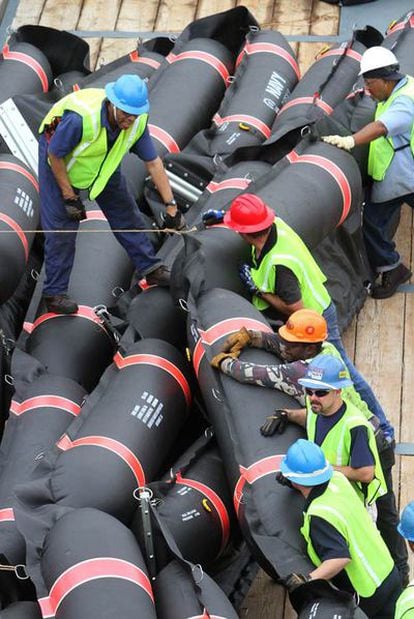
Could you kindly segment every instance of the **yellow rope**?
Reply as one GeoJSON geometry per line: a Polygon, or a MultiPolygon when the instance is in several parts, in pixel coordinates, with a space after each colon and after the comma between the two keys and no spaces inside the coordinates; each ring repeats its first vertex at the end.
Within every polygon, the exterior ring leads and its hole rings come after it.
{"type": "MultiPolygon", "coordinates": [[[[22,229],[18,231],[26,234],[44,233],[53,234],[67,234],[90,233],[144,233],[151,233],[176,234],[181,235],[191,233],[197,231],[196,225],[191,228],[186,230],[178,230],[166,228],[164,229],[86,229],[70,230],[62,229],[58,230],[54,229],[42,229],[26,230],[22,229]]],[[[14,229],[9,229],[7,230],[0,230],[0,234],[18,234],[14,229]]]]}

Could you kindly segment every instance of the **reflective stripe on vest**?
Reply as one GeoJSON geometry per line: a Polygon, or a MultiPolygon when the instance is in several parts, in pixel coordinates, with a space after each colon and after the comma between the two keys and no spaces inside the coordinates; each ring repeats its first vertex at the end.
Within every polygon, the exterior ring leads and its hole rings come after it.
{"type": "Polygon", "coordinates": [[[390,554],[377,529],[347,479],[340,473],[335,471],[324,492],[313,500],[304,516],[304,522],[301,532],[307,543],[307,552],[314,565],[318,566],[322,563],[314,548],[310,535],[310,521],[312,516],[316,516],[326,521],[340,533],[347,543],[351,560],[344,568],[353,587],[358,594],[363,597],[371,597],[392,571],[394,564],[390,554]]]}
{"type": "MultiPolygon", "coordinates": [[[[392,137],[382,136],[370,142],[368,164],[368,174],[376,181],[382,181],[394,157],[395,151],[392,137]]],[[[381,115],[388,110],[394,100],[401,96],[407,96],[414,101],[414,78],[408,77],[407,83],[396,91],[391,93],[390,97],[386,101],[377,103],[375,116],[375,120],[381,120],[381,115]]],[[[414,122],[413,122],[410,139],[410,146],[411,152],[414,157],[414,122]]]]}
{"type": "MultiPolygon", "coordinates": [[[[370,423],[364,418],[362,413],[350,402],[346,402],[346,407],[345,412],[341,419],[330,429],[320,446],[325,455],[326,459],[334,466],[350,466],[351,456],[351,430],[356,427],[363,426],[367,428],[368,442],[370,450],[374,458],[375,464],[374,479],[368,484],[361,485],[361,482],[351,482],[357,491],[358,496],[369,505],[380,497],[387,493],[387,489],[379,457],[373,429],[370,423]],[[366,489],[366,497],[363,489],[365,485],[366,489]]],[[[307,417],[306,422],[306,427],[308,439],[315,442],[316,432],[316,425],[318,414],[314,413],[311,408],[309,398],[306,398],[307,417]]]]}
{"type": "Polygon", "coordinates": [[[125,155],[144,132],[148,119],[148,114],[140,114],[128,130],[121,130],[109,152],[107,146],[107,133],[101,122],[101,116],[102,104],[105,98],[105,90],[91,88],[71,93],[56,103],[51,109],[42,122],[39,129],[40,133],[57,118],[61,118],[65,111],[74,111],[82,117],[82,137],[80,143],[64,158],[69,178],[73,187],[80,189],[89,189],[90,199],[95,199],[103,190],[125,155]]]}
{"type": "Polygon", "coordinates": [[[395,612],[394,619],[410,619],[410,617],[414,617],[414,581],[411,581],[410,583],[400,596],[397,601],[395,612]],[[409,613],[410,610],[413,613],[409,613]]]}
{"type": "MultiPolygon", "coordinates": [[[[291,270],[298,279],[303,303],[306,308],[317,310],[321,315],[331,302],[331,298],[324,284],[326,278],[302,240],[291,227],[278,217],[276,221],[277,235],[276,243],[263,258],[258,268],[252,268],[251,273],[255,283],[261,291],[274,293],[276,288],[276,271],[274,267],[278,265],[285,266],[291,270]]],[[[254,295],[252,303],[261,311],[269,307],[268,302],[254,295]]],[[[252,264],[256,265],[255,252],[256,248],[252,247],[252,264]]]]}

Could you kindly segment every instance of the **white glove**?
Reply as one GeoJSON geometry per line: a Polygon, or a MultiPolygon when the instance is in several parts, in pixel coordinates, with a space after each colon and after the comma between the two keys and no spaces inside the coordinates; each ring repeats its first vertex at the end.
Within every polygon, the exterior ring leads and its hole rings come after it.
{"type": "Polygon", "coordinates": [[[337,135],[331,135],[329,136],[322,136],[322,140],[327,143],[333,145],[337,146],[337,147],[347,151],[351,151],[355,145],[355,141],[353,136],[344,136],[344,137],[337,135]]]}

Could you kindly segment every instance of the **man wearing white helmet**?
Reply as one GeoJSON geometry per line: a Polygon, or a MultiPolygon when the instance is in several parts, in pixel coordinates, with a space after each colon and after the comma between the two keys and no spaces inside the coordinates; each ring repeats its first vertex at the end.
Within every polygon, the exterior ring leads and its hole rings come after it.
{"type": "Polygon", "coordinates": [[[413,163],[414,147],[414,78],[400,73],[398,60],[393,52],[383,47],[376,46],[368,49],[362,56],[360,68],[367,89],[373,98],[378,102],[374,121],[352,135],[343,137],[338,135],[326,136],[321,138],[326,142],[348,151],[359,145],[370,144],[368,166],[368,172],[373,181],[370,197],[365,205],[363,230],[369,260],[372,268],[382,279],[373,286],[372,297],[379,299],[388,298],[395,293],[399,285],[407,281],[413,273],[402,262],[390,234],[390,223],[399,211],[402,204],[406,203],[414,208],[414,167],[413,163]]]}

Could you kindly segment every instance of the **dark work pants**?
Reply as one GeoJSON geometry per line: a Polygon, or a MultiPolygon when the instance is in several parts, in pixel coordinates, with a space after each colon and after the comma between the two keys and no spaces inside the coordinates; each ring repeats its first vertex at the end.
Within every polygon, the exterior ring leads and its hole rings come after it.
{"type": "Polygon", "coordinates": [[[393,619],[397,600],[402,590],[398,570],[394,567],[392,571],[376,591],[374,595],[369,598],[359,598],[359,606],[366,614],[371,619],[393,619]]]}

